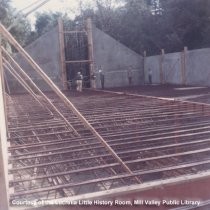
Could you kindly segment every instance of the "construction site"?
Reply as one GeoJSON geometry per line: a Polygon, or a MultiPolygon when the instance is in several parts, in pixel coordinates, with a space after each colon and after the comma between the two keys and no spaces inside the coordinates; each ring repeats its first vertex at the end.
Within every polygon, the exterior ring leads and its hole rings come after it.
{"type": "Polygon", "coordinates": [[[166,54],[163,49],[160,54],[155,56],[140,55],[130,49],[96,27],[89,18],[83,24],[75,29],[60,18],[56,27],[43,35],[29,45],[23,48],[1,23],[0,28],[0,36],[10,44],[16,51],[12,55],[1,44],[0,55],[0,136],[1,143],[0,154],[0,210],[25,210],[104,209],[170,209],[178,210],[197,209],[206,210],[210,209],[210,87],[209,72],[207,67],[210,66],[210,49],[190,50],[185,47],[182,52],[166,54]],[[83,91],[79,92],[75,90],[76,85],[75,78],[79,71],[83,76],[83,91]],[[99,72],[99,68],[103,69],[105,80],[104,89],[102,89],[99,72]],[[132,80],[128,79],[128,68],[132,73],[132,80]],[[91,80],[91,75],[95,75],[95,86],[91,80]],[[152,84],[148,77],[152,73],[152,84]],[[199,70],[201,74],[195,74],[199,70]]]}

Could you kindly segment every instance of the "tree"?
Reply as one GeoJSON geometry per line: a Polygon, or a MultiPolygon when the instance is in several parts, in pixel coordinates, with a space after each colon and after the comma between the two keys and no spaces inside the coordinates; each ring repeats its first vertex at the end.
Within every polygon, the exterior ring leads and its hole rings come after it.
{"type": "Polygon", "coordinates": [[[25,45],[27,41],[27,38],[31,31],[31,26],[29,22],[24,16],[22,13],[18,14],[18,13],[15,9],[10,6],[10,1],[6,0],[0,0],[0,21],[5,27],[9,27],[14,21],[16,21],[14,27],[12,27],[11,31],[10,31],[15,38],[19,41],[21,45],[25,45]]]}
{"type": "Polygon", "coordinates": [[[62,14],[60,13],[55,13],[49,12],[47,13],[36,13],[36,18],[35,29],[38,35],[39,36],[53,28],[57,23],[58,17],[62,17],[62,14]]]}
{"type": "Polygon", "coordinates": [[[210,12],[209,5],[210,7],[210,2],[205,0],[180,0],[164,1],[162,0],[163,12],[162,23],[164,23],[165,27],[164,31],[167,31],[166,36],[167,40],[166,40],[168,51],[178,51],[184,48],[182,47],[187,45],[189,49],[192,49],[204,47],[210,47],[209,41],[209,37],[205,35],[209,32],[210,26],[209,28],[210,21],[209,16],[210,18],[210,12]]]}

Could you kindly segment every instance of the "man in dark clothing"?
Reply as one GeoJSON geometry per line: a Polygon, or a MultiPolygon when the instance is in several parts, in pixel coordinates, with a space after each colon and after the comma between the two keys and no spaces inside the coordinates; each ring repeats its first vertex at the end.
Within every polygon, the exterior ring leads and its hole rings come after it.
{"type": "Polygon", "coordinates": [[[129,85],[130,87],[132,84],[132,67],[130,66],[127,72],[127,74],[129,85]]]}
{"type": "Polygon", "coordinates": [[[152,84],[152,70],[149,68],[148,74],[149,84],[152,84]]]}
{"type": "Polygon", "coordinates": [[[101,84],[101,88],[104,89],[104,87],[105,77],[101,67],[100,66],[99,73],[101,84]]]}

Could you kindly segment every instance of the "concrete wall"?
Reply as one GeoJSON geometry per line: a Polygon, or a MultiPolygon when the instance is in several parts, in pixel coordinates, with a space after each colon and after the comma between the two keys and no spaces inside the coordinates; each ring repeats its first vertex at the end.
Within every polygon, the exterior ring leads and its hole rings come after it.
{"type": "Polygon", "coordinates": [[[97,88],[101,88],[100,83],[99,76],[97,72],[101,65],[105,75],[105,87],[113,87],[128,86],[127,70],[131,67],[132,71],[132,85],[136,85],[143,84],[144,80],[143,71],[143,57],[136,53],[119,42],[103,32],[95,27],[93,27],[93,44],[94,62],[96,71],[97,81],[96,79],[97,88]]]}
{"type": "MultiPolygon", "coordinates": [[[[62,86],[61,80],[60,57],[59,38],[58,27],[56,26],[55,28],[48,32],[43,35],[36,40],[25,48],[25,49],[29,54],[37,63],[44,71],[55,83],[55,84],[61,88],[62,86]]],[[[18,63],[33,79],[36,84],[43,90],[50,90],[49,86],[48,86],[25,60],[18,52],[14,57],[15,59],[18,63]]],[[[24,90],[20,84],[11,76],[7,76],[8,81],[10,88],[12,92],[23,92],[24,90]]]]}
{"type": "Polygon", "coordinates": [[[209,48],[207,49],[203,49],[188,51],[186,61],[186,83],[190,85],[195,85],[210,86],[210,50],[209,48]]]}
{"type": "Polygon", "coordinates": [[[162,58],[162,55],[154,56],[147,57],[145,60],[145,82],[148,83],[148,72],[150,68],[152,71],[152,79],[153,83],[160,84],[161,82],[161,68],[162,70],[162,83],[167,84],[178,84],[182,83],[182,75],[181,71],[182,55],[181,53],[172,53],[168,54],[165,54],[162,58]]]}
{"type": "Polygon", "coordinates": [[[148,83],[148,72],[150,68],[152,71],[152,82],[155,83],[160,83],[160,56],[149,56],[151,57],[146,57],[145,60],[145,83],[148,83]]]}
{"type": "MultiPolygon", "coordinates": [[[[143,61],[143,57],[133,51],[127,47],[111,37],[100,30],[93,26],[93,43],[94,65],[95,66],[97,79],[96,80],[97,88],[101,88],[100,81],[98,71],[101,65],[105,75],[105,87],[114,87],[127,86],[129,85],[127,72],[130,67],[132,70],[132,85],[139,85],[144,83],[143,61]]],[[[29,54],[45,72],[55,83],[58,87],[62,88],[61,75],[60,58],[59,35],[57,26],[54,29],[48,32],[35,41],[25,48],[25,49],[29,54]]],[[[48,86],[31,67],[19,53],[15,55],[15,58],[23,69],[28,73],[39,87],[43,90],[51,90],[48,86]]],[[[23,92],[24,90],[18,82],[10,76],[7,76],[9,85],[12,92],[23,92]]]]}
{"type": "Polygon", "coordinates": [[[183,52],[173,53],[163,55],[162,60],[161,59],[161,55],[147,57],[145,60],[145,81],[148,82],[148,72],[149,68],[152,69],[153,75],[152,74],[153,82],[158,84],[162,83],[169,84],[192,85],[206,86],[210,86],[210,48],[206,49],[202,49],[183,52]],[[160,76],[161,72],[161,68],[163,73],[163,79],[162,82],[160,76]]]}
{"type": "Polygon", "coordinates": [[[169,84],[180,84],[182,82],[181,67],[181,54],[179,53],[172,53],[164,55],[163,64],[163,77],[164,83],[169,84]]]}

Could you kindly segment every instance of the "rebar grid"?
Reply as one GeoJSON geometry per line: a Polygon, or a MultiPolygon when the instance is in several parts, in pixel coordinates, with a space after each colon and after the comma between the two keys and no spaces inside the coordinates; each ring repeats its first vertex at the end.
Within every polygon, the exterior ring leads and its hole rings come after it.
{"type": "Polygon", "coordinates": [[[87,91],[78,97],[77,93],[66,93],[73,103],[97,131],[131,170],[134,174],[127,173],[105,148],[61,101],[52,93],[47,94],[59,110],[65,116],[81,136],[76,137],[67,129],[65,123],[57,116],[44,109],[30,95],[18,95],[11,97],[8,101],[9,138],[10,144],[9,151],[11,155],[9,160],[12,165],[10,172],[15,178],[9,182],[15,191],[10,198],[23,199],[51,199],[65,197],[111,189],[138,183],[135,177],[140,178],[144,182],[165,179],[187,174],[193,174],[210,169],[210,129],[210,107],[197,104],[160,100],[155,98],[139,97],[87,91]]]}

